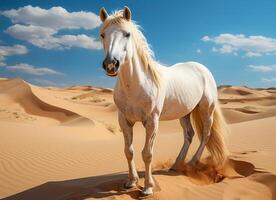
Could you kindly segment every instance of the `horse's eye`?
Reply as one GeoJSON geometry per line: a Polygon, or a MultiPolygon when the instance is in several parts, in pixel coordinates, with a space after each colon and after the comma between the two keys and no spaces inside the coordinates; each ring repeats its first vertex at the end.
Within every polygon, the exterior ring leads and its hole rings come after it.
{"type": "Polygon", "coordinates": [[[129,38],[130,36],[130,32],[126,32],[128,33],[125,33],[125,37],[129,38]]]}
{"type": "Polygon", "coordinates": [[[103,40],[104,38],[104,34],[103,33],[100,35],[103,40]]]}

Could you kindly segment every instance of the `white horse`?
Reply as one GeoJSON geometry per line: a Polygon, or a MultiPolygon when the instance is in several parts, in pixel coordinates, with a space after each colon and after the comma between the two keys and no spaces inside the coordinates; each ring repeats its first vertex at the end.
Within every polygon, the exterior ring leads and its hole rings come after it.
{"type": "Polygon", "coordinates": [[[142,154],[145,165],[145,181],[142,195],[149,195],[153,194],[154,181],[152,177],[151,167],[155,137],[158,130],[159,120],[170,120],[179,119],[184,132],[184,143],[173,167],[174,168],[184,163],[185,158],[194,134],[194,129],[199,135],[201,142],[195,154],[189,163],[194,164],[198,162],[205,147],[206,146],[217,165],[222,165],[226,159],[227,155],[227,150],[223,138],[225,122],[221,114],[217,98],[217,88],[213,77],[209,70],[201,64],[194,62],[189,62],[176,64],[170,67],[165,67],[161,65],[153,60],[153,54],[145,38],[135,23],[131,19],[131,11],[126,6],[123,10],[116,12],[109,16],[104,7],[100,11],[100,17],[103,23],[100,32],[105,54],[105,58],[103,62],[103,67],[109,76],[118,76],[117,82],[114,91],[114,100],[119,110],[118,116],[120,126],[124,136],[125,146],[124,151],[128,162],[129,172],[128,179],[124,186],[127,188],[135,187],[138,179],[138,175],[135,166],[133,155],[134,151],[133,146],[133,126],[136,121],[142,121],[146,131],[146,139],[142,154]]]}

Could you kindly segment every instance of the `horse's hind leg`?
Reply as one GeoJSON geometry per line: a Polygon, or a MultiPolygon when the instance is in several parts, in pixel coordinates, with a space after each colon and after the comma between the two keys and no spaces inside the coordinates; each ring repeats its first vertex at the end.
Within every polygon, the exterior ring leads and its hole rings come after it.
{"type": "Polygon", "coordinates": [[[181,125],[183,129],[184,139],[184,143],[180,151],[174,164],[171,168],[172,170],[176,170],[183,164],[184,164],[185,159],[189,148],[192,141],[194,135],[194,131],[192,126],[191,123],[190,118],[190,114],[186,115],[186,116],[179,119],[181,125]]]}
{"type": "Polygon", "coordinates": [[[201,142],[195,154],[192,158],[190,162],[190,164],[196,164],[200,159],[204,149],[206,145],[207,144],[211,134],[211,129],[213,122],[214,103],[210,103],[210,102],[206,100],[201,102],[200,102],[198,106],[200,118],[200,119],[197,120],[201,120],[202,124],[202,128],[201,133],[198,133],[199,138],[201,142]]]}

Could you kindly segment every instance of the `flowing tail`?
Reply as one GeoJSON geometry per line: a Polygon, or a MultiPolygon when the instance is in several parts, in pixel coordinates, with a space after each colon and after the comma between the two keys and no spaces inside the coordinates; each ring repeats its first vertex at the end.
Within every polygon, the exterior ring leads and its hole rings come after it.
{"type": "MultiPolygon", "coordinates": [[[[227,124],[223,116],[220,106],[218,102],[216,102],[215,107],[213,114],[213,124],[212,124],[210,137],[206,145],[209,152],[210,152],[212,159],[214,163],[217,167],[223,166],[227,159],[228,153],[229,153],[227,147],[225,143],[225,137],[229,130],[227,126],[227,124]]],[[[197,106],[191,114],[191,119],[193,126],[199,137],[200,138],[202,138],[203,129],[203,125],[198,106],[197,106]]]]}

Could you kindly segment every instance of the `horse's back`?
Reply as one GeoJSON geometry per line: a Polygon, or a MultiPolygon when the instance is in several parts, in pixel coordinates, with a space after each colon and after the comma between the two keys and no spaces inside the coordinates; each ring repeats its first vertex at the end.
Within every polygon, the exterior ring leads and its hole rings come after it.
{"type": "Polygon", "coordinates": [[[183,63],[178,63],[168,68],[168,71],[171,71],[171,76],[175,77],[177,73],[179,77],[182,77],[182,80],[185,82],[193,81],[192,82],[191,84],[199,84],[207,89],[209,89],[205,87],[213,88],[211,89],[216,89],[216,83],[212,74],[209,69],[205,66],[197,62],[191,61],[183,63]]]}

